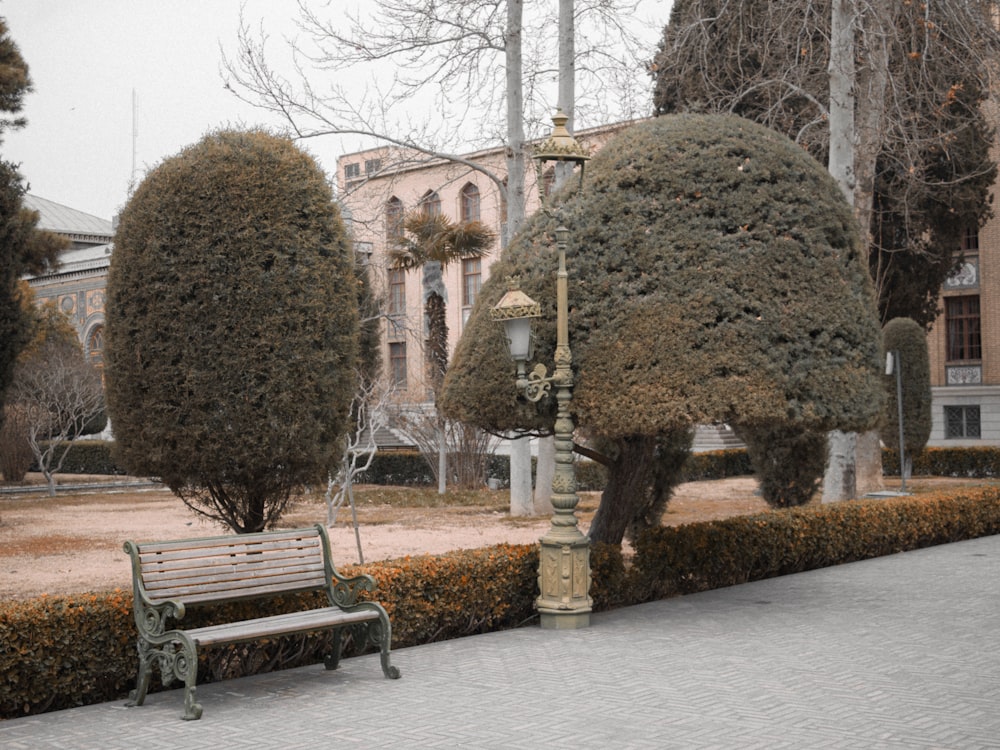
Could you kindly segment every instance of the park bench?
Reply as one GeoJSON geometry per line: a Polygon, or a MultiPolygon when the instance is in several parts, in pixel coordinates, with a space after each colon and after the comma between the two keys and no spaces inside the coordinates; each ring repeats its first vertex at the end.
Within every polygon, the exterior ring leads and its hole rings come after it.
{"type": "Polygon", "coordinates": [[[149,543],[125,542],[124,549],[131,556],[134,598],[134,616],[138,632],[139,669],[136,689],[130,694],[130,703],[138,706],[144,703],[154,662],[158,667],[165,686],[177,679],[185,684],[183,719],[199,720],[203,707],[195,701],[199,648],[315,631],[333,631],[332,648],[325,660],[327,669],[337,669],[341,653],[343,628],[356,628],[380,649],[382,671],[387,678],[399,678],[399,670],[390,664],[391,625],[385,610],[379,603],[356,600],[359,590],[374,591],[376,581],[368,575],[345,578],[334,568],[326,528],[318,524],[313,528],[149,543]],[[307,591],[325,591],[330,606],[290,613],[183,630],[170,620],[181,620],[189,606],[265,598],[307,591]]]}

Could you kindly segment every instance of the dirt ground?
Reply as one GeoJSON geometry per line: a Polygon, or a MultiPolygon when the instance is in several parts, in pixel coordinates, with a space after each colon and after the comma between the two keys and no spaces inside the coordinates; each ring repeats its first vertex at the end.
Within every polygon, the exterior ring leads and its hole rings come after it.
{"type": "MultiPolygon", "coordinates": [[[[166,489],[121,489],[56,495],[0,495],[0,596],[4,599],[130,588],[129,560],[122,549],[123,542],[174,539],[221,534],[227,531],[193,513],[166,489]]],[[[534,543],[549,529],[548,517],[512,518],[503,511],[509,497],[505,491],[493,492],[491,507],[398,508],[384,505],[358,507],[358,535],[365,562],[429,553],[434,554],[501,543],[534,543]]],[[[765,503],[754,494],[755,482],[750,476],[681,485],[670,503],[664,524],[675,525],[767,510],[765,503]]],[[[330,539],[338,565],[359,562],[358,548],[349,508],[342,508],[330,539]]],[[[327,508],[322,499],[296,503],[282,519],[281,527],[295,527],[326,521],[327,508]]],[[[582,493],[580,507],[581,529],[586,530],[598,502],[597,493],[582,493]]]]}

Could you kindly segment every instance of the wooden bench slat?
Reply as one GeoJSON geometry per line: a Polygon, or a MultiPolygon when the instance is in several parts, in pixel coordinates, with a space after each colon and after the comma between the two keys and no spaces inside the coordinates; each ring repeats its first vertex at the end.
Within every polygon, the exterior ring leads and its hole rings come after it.
{"type": "Polygon", "coordinates": [[[308,539],[303,541],[289,540],[274,544],[239,544],[187,547],[177,547],[167,550],[152,550],[143,548],[138,552],[141,563],[182,561],[192,559],[234,556],[266,556],[270,554],[287,553],[316,554],[321,549],[319,539],[308,539]]]}
{"type": "Polygon", "coordinates": [[[290,593],[317,588],[317,579],[313,577],[287,577],[279,579],[264,579],[260,581],[247,581],[245,585],[221,584],[208,584],[197,586],[181,586],[167,587],[147,593],[151,601],[156,602],[171,599],[176,599],[188,603],[196,603],[206,601],[219,601],[260,596],[272,596],[283,593],[290,593]]]}
{"type": "Polygon", "coordinates": [[[266,532],[266,537],[255,539],[246,539],[256,535],[234,535],[167,541],[146,542],[136,545],[140,552],[168,552],[174,550],[188,550],[212,548],[228,549],[232,546],[240,546],[253,547],[259,545],[273,545],[298,540],[308,543],[319,543],[318,533],[313,529],[299,530],[284,532],[266,532]]]}
{"type": "Polygon", "coordinates": [[[255,575],[261,571],[276,570],[274,571],[300,569],[304,568],[323,571],[323,559],[316,557],[295,556],[269,559],[205,560],[196,563],[189,563],[182,566],[155,566],[142,568],[143,580],[148,581],[194,578],[207,575],[242,577],[255,575]]]}
{"type": "Polygon", "coordinates": [[[186,631],[197,644],[207,646],[238,642],[266,637],[274,637],[299,632],[308,632],[312,630],[321,630],[335,626],[365,622],[378,619],[378,613],[374,610],[363,610],[352,612],[346,612],[335,607],[320,609],[262,618],[199,628],[186,631]]]}
{"type": "Polygon", "coordinates": [[[188,584],[195,585],[202,582],[240,581],[248,579],[254,579],[271,575],[312,574],[322,581],[324,569],[322,564],[315,561],[308,561],[295,564],[285,564],[278,566],[254,565],[243,565],[231,568],[213,567],[192,568],[181,571],[166,571],[144,576],[146,589],[151,591],[163,586],[188,584]]]}

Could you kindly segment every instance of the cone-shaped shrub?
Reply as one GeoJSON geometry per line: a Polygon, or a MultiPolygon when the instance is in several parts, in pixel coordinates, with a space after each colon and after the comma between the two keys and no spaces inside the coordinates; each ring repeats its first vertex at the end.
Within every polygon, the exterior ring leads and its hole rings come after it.
{"type": "MultiPolygon", "coordinates": [[[[895,318],[887,323],[883,331],[885,351],[899,353],[899,362],[893,363],[901,367],[901,376],[905,453],[910,459],[923,451],[930,436],[931,426],[931,398],[930,367],[926,332],[916,321],[906,318],[895,318]]],[[[899,439],[897,388],[895,373],[885,378],[887,401],[885,415],[880,433],[882,440],[890,450],[898,451],[899,439]]]]}

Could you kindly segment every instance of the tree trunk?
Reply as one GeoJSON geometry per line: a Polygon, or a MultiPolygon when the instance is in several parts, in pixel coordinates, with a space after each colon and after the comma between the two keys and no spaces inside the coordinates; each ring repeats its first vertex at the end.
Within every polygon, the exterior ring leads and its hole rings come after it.
{"type": "Polygon", "coordinates": [[[834,0],[832,6],[831,35],[831,54],[828,68],[830,99],[829,124],[830,140],[828,169],[849,202],[853,205],[855,197],[855,122],[854,118],[855,106],[854,88],[855,76],[855,55],[853,11],[853,0],[834,0]]]}
{"type": "Polygon", "coordinates": [[[425,306],[426,334],[425,353],[431,389],[436,403],[447,368],[448,358],[447,342],[448,332],[445,301],[440,294],[433,292],[426,296],[425,306]]]}
{"type": "MultiPolygon", "coordinates": [[[[558,55],[558,106],[568,118],[566,126],[571,135],[574,131],[575,97],[575,33],[574,0],[559,0],[558,55]]],[[[555,180],[553,188],[558,190],[569,179],[573,171],[573,164],[569,162],[557,162],[555,170],[555,180]]]]}
{"type": "MultiPolygon", "coordinates": [[[[523,0],[507,0],[507,29],[505,46],[507,119],[507,148],[506,152],[507,180],[507,225],[502,237],[504,248],[526,219],[525,182],[525,138],[523,120],[522,41],[523,0]]],[[[530,438],[511,440],[510,469],[511,482],[510,493],[510,515],[530,515],[532,511],[532,491],[530,449],[530,438]]]]}
{"type": "Polygon", "coordinates": [[[437,429],[438,431],[438,495],[446,495],[447,477],[447,461],[448,455],[447,450],[446,427],[443,419],[439,417],[437,429]]]}
{"type": "Polygon", "coordinates": [[[526,217],[525,184],[525,138],[523,120],[522,47],[522,30],[523,0],[507,0],[507,31],[505,49],[506,77],[507,121],[507,226],[504,235],[504,247],[508,244],[510,239],[520,228],[526,217]]]}
{"type": "Polygon", "coordinates": [[[855,449],[857,438],[857,433],[847,433],[840,431],[834,431],[828,434],[829,446],[829,455],[827,468],[824,477],[822,503],[837,502],[850,499],[856,496],[856,474],[855,449]]]}
{"type": "Polygon", "coordinates": [[[555,473],[555,455],[554,436],[548,436],[538,439],[538,451],[535,476],[534,501],[533,506],[535,515],[548,515],[553,512],[552,497],[552,484],[555,473]]]}
{"type": "Polygon", "coordinates": [[[609,468],[607,484],[589,530],[589,535],[592,543],[605,543],[620,546],[630,524],[647,504],[649,491],[653,478],[656,437],[637,436],[618,440],[619,456],[609,468]]]}
{"type": "MultiPolygon", "coordinates": [[[[859,89],[855,43],[858,17],[854,0],[834,0],[832,5],[830,75],[830,131],[829,170],[853,207],[864,247],[871,247],[870,231],[876,157],[881,137],[888,69],[885,45],[878,34],[871,33],[866,54],[869,64],[861,86],[862,106],[856,110],[856,93],[859,89]],[[860,122],[855,119],[855,111],[860,112],[860,122]]],[[[829,457],[823,485],[823,503],[846,500],[881,487],[881,455],[876,433],[860,435],[835,431],[828,434],[829,457]]]]}
{"type": "Polygon", "coordinates": [[[884,489],[881,444],[880,436],[877,429],[858,434],[855,449],[856,473],[856,490],[858,497],[884,489]]]}
{"type": "MultiPolygon", "coordinates": [[[[870,249],[873,245],[871,231],[875,186],[876,163],[885,130],[886,113],[885,106],[889,91],[889,50],[886,35],[891,34],[898,28],[896,18],[898,11],[893,4],[878,2],[868,16],[878,28],[865,30],[865,47],[860,52],[867,62],[854,80],[858,101],[855,129],[856,145],[854,158],[855,164],[854,211],[861,229],[864,246],[870,249]]],[[[857,436],[855,451],[856,496],[883,489],[881,454],[881,447],[877,432],[871,431],[857,436]]],[[[874,280],[877,296],[884,281],[881,273],[876,272],[874,280]]]]}
{"type": "Polygon", "coordinates": [[[510,440],[510,515],[515,516],[529,516],[533,514],[530,438],[526,437],[510,440]]]}

